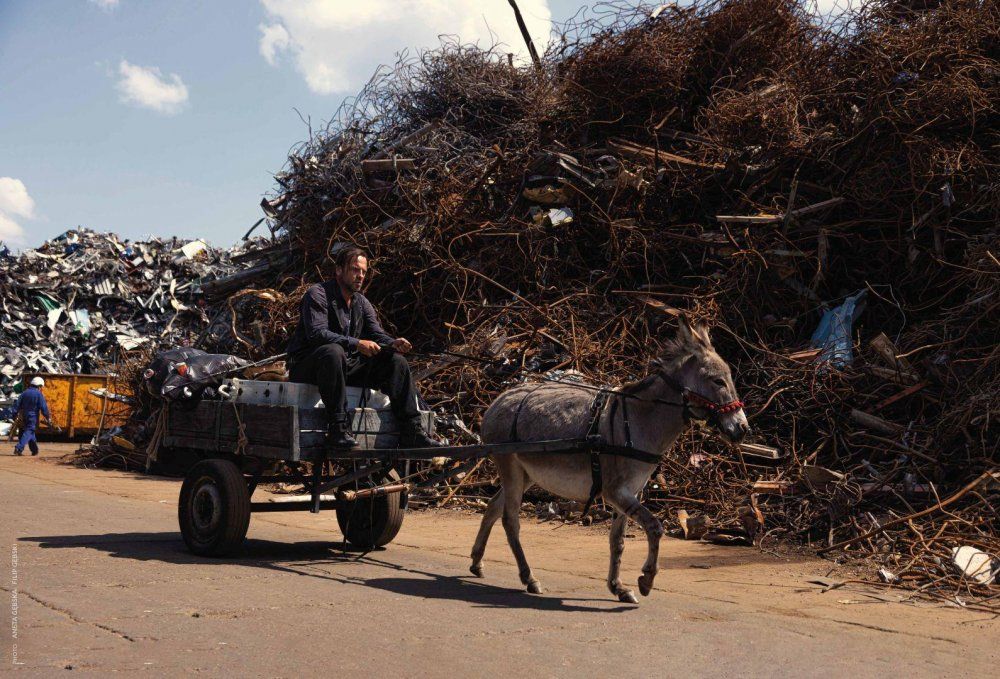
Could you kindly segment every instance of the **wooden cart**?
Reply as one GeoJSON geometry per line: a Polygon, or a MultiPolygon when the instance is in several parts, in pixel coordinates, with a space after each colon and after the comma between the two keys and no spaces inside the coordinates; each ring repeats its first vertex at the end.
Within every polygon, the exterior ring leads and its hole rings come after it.
{"type": "MultiPolygon", "coordinates": [[[[471,467],[481,457],[492,454],[539,452],[568,453],[595,449],[594,442],[581,439],[520,443],[424,448],[398,448],[398,429],[389,409],[356,408],[353,412],[353,428],[361,446],[353,450],[325,448],[326,418],[323,408],[306,408],[294,405],[266,405],[203,400],[195,405],[173,404],[167,406],[162,443],[167,448],[195,450],[202,459],[189,470],[182,484],[178,509],[180,528],[187,547],[198,555],[225,556],[237,551],[245,538],[252,512],[335,510],[342,534],[350,544],[367,550],[392,542],[402,526],[409,490],[433,484],[471,467]],[[410,460],[429,460],[435,457],[446,457],[463,463],[415,483],[405,478],[410,460]],[[258,485],[277,482],[302,484],[309,494],[261,501],[251,500],[258,485]],[[312,463],[307,474],[301,462],[312,463]]],[[[425,428],[433,432],[433,413],[424,412],[425,428]]]]}

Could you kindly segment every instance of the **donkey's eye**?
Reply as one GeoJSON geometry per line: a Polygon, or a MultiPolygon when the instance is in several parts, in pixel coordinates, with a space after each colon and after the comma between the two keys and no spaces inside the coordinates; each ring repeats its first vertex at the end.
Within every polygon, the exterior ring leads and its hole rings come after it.
{"type": "Polygon", "coordinates": [[[726,385],[725,380],[721,378],[714,378],[713,381],[715,385],[721,387],[725,387],[726,385]]]}

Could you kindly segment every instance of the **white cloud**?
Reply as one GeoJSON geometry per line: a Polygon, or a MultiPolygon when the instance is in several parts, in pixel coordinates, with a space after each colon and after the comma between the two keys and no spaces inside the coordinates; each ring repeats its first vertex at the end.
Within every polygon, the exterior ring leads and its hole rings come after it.
{"type": "MultiPolygon", "coordinates": [[[[456,36],[464,43],[477,42],[485,47],[497,40],[524,59],[527,52],[508,0],[261,0],[270,23],[261,25],[260,52],[272,66],[280,52],[286,52],[294,56],[296,67],[312,91],[322,94],[355,91],[366,82],[380,64],[394,62],[396,53],[406,49],[434,48],[439,44],[439,36],[456,36]]],[[[520,0],[518,4],[538,50],[544,51],[551,29],[551,14],[547,0],[520,0]]]]}
{"type": "Polygon", "coordinates": [[[34,201],[30,196],[25,185],[21,180],[10,177],[0,177],[0,212],[11,214],[31,219],[34,215],[34,201]]]}
{"type": "Polygon", "coordinates": [[[0,177],[0,241],[5,241],[12,244],[19,244],[24,242],[24,230],[14,217],[18,217],[30,219],[34,217],[35,204],[22,181],[11,177],[0,177]]]}
{"type": "Polygon", "coordinates": [[[274,24],[270,25],[260,24],[261,37],[259,43],[260,53],[270,65],[275,66],[278,52],[290,49],[292,45],[289,34],[282,24],[274,24]]]}
{"type": "Polygon", "coordinates": [[[93,4],[97,5],[102,9],[109,11],[117,8],[119,4],[119,0],[88,0],[93,4]]]}
{"type": "Polygon", "coordinates": [[[162,75],[159,69],[154,67],[144,67],[132,64],[122,58],[119,67],[120,80],[116,83],[123,102],[150,109],[168,115],[178,113],[188,101],[188,90],[178,74],[162,75]]]}
{"type": "Polygon", "coordinates": [[[12,245],[24,244],[24,232],[22,227],[17,222],[0,212],[0,242],[6,243],[12,245]]]}

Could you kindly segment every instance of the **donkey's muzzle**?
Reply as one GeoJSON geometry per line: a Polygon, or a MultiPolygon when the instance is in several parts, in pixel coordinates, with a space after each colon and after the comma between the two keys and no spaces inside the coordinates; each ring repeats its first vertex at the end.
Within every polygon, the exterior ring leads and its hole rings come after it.
{"type": "Polygon", "coordinates": [[[743,441],[750,432],[751,428],[744,418],[731,417],[720,423],[720,428],[725,437],[734,443],[739,443],[743,441]]]}

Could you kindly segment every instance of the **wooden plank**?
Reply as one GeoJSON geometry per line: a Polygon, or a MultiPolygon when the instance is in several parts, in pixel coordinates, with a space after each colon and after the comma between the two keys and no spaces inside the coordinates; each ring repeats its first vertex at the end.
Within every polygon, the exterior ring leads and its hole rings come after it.
{"type": "Polygon", "coordinates": [[[168,445],[188,447],[211,451],[235,452],[240,444],[239,425],[242,419],[246,441],[245,454],[280,459],[290,459],[297,433],[293,406],[264,406],[213,401],[202,401],[189,411],[177,406],[170,408],[164,442],[168,445]]]}
{"type": "Polygon", "coordinates": [[[927,387],[931,383],[923,381],[915,385],[908,387],[897,393],[888,397],[874,406],[873,410],[878,411],[900,400],[918,392],[927,387]]]}
{"type": "Polygon", "coordinates": [[[216,411],[213,402],[202,402],[192,409],[186,409],[181,405],[170,405],[168,413],[167,432],[183,435],[194,435],[206,437],[211,437],[214,441],[216,434],[216,411]]]}
{"type": "Polygon", "coordinates": [[[869,365],[864,368],[872,374],[882,378],[899,384],[912,383],[919,381],[919,377],[916,373],[908,371],[898,370],[873,365],[869,365]]]}
{"type": "Polygon", "coordinates": [[[654,148],[638,144],[618,138],[608,140],[609,149],[621,155],[634,159],[677,164],[704,169],[717,170],[724,170],[726,165],[716,163],[705,163],[654,148]]]}
{"type": "Polygon", "coordinates": [[[812,348],[814,349],[803,350],[792,353],[787,356],[788,359],[798,361],[806,361],[814,359],[822,352],[822,348],[812,348]]]}
{"type": "Polygon", "coordinates": [[[299,418],[300,408],[293,408],[290,412],[290,419],[287,431],[287,437],[291,442],[290,457],[292,461],[298,461],[300,458],[300,435],[299,418]]]}
{"type": "Polygon", "coordinates": [[[676,318],[680,316],[681,314],[680,310],[666,304],[650,296],[639,296],[638,299],[646,305],[661,312],[676,318]]]}
{"type": "Polygon", "coordinates": [[[788,217],[797,217],[815,212],[841,204],[845,199],[841,197],[837,197],[831,199],[793,210],[789,212],[775,215],[753,215],[749,216],[729,215],[716,215],[717,221],[729,223],[768,224],[784,223],[788,217]]]}
{"type": "Polygon", "coordinates": [[[752,493],[757,494],[761,494],[784,495],[793,494],[799,490],[798,484],[789,480],[759,480],[754,482],[752,489],[752,493]]]}
{"type": "MultiPolygon", "coordinates": [[[[168,410],[167,430],[164,437],[164,445],[191,448],[214,452],[237,452],[240,440],[240,420],[243,424],[246,440],[243,452],[247,455],[292,461],[313,459],[325,446],[327,426],[325,409],[299,409],[293,406],[271,406],[214,401],[202,401],[190,410],[175,406],[168,410]]],[[[370,408],[353,412],[353,427],[361,432],[357,436],[365,451],[395,449],[399,441],[398,425],[390,409],[378,410],[370,408]]],[[[425,411],[422,415],[425,428],[433,433],[433,414],[425,411]]]]}
{"type": "Polygon", "coordinates": [[[897,435],[903,431],[903,427],[895,423],[891,422],[857,409],[852,409],[850,414],[852,419],[867,428],[891,435],[897,435]]]}
{"type": "MultiPolygon", "coordinates": [[[[291,406],[266,406],[250,404],[239,404],[242,406],[240,416],[243,422],[246,436],[249,442],[274,445],[291,445],[293,437],[291,426],[295,408],[291,406]]],[[[296,427],[295,434],[299,431],[296,427]]]]}
{"type": "Polygon", "coordinates": [[[913,373],[913,368],[905,358],[901,359],[897,358],[898,351],[893,342],[884,333],[880,333],[868,343],[870,347],[879,354],[890,368],[902,372],[913,373]]]}
{"type": "Polygon", "coordinates": [[[707,138],[678,130],[666,128],[657,129],[657,134],[662,137],[673,140],[679,140],[708,145],[715,145],[715,142],[707,138]]]}
{"type": "Polygon", "coordinates": [[[77,375],[72,375],[69,395],[68,414],[68,434],[69,438],[73,438],[75,434],[75,426],[74,409],[76,398],[76,393],[78,380],[77,375]]]}
{"type": "Polygon", "coordinates": [[[772,460],[777,460],[781,458],[779,449],[764,445],[748,443],[742,443],[737,445],[744,455],[762,458],[772,460]]]}
{"type": "Polygon", "coordinates": [[[214,437],[210,438],[189,433],[172,433],[163,436],[163,445],[167,447],[179,447],[190,448],[204,451],[213,452],[218,451],[218,443],[214,437]]]}
{"type": "Polygon", "coordinates": [[[362,171],[366,174],[401,171],[402,170],[411,170],[415,169],[415,161],[411,158],[389,158],[391,159],[365,160],[361,161],[361,165],[362,171]]]}
{"type": "Polygon", "coordinates": [[[314,430],[321,430],[325,431],[327,427],[327,418],[325,408],[316,408],[312,409],[300,409],[299,414],[299,431],[314,430]]]}
{"type": "Polygon", "coordinates": [[[374,154],[371,158],[374,160],[386,158],[397,149],[402,148],[408,145],[419,141],[425,137],[431,132],[441,125],[441,121],[433,121],[426,124],[414,132],[400,139],[393,142],[386,148],[374,154]]]}
{"type": "Polygon", "coordinates": [[[732,215],[716,215],[716,220],[721,222],[732,223],[759,224],[777,224],[783,221],[783,215],[768,215],[752,215],[748,216],[732,215]]]}

